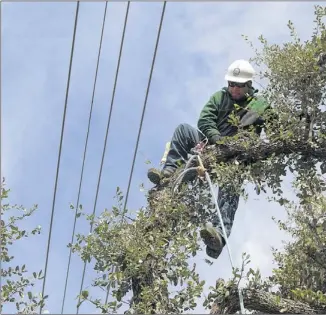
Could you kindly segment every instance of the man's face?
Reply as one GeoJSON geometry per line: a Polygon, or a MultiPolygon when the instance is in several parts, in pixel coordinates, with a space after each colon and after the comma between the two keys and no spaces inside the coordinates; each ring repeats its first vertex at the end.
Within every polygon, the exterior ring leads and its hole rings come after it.
{"type": "Polygon", "coordinates": [[[243,99],[246,93],[248,93],[249,90],[248,85],[247,83],[243,83],[231,82],[229,80],[228,85],[228,89],[231,95],[234,100],[238,100],[243,99]]]}

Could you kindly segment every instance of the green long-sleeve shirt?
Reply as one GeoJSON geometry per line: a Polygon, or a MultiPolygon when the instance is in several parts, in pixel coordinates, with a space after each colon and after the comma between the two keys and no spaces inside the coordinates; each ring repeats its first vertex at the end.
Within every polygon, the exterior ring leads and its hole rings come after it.
{"type": "Polygon", "coordinates": [[[212,95],[202,110],[197,125],[199,130],[201,130],[209,140],[215,136],[231,136],[237,133],[238,128],[230,123],[228,120],[230,115],[233,111],[241,118],[247,113],[249,109],[260,115],[270,106],[262,97],[258,97],[254,94],[258,91],[253,89],[250,92],[250,97],[241,102],[235,102],[231,97],[226,87],[224,88],[212,95]],[[239,109],[234,108],[236,103],[239,107],[239,109]]]}

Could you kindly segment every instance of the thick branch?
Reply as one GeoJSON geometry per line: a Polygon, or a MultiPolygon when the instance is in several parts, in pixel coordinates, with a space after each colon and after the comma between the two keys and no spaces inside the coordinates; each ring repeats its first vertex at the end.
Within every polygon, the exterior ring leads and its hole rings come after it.
{"type": "MultiPolygon", "coordinates": [[[[316,314],[321,314],[326,312],[326,305],[314,308],[307,304],[289,299],[284,299],[282,298],[278,299],[276,295],[268,292],[257,290],[251,290],[247,289],[243,291],[244,303],[245,308],[249,310],[257,311],[261,313],[276,314],[286,313],[291,314],[301,314],[305,313],[316,314]]],[[[228,298],[227,297],[227,302],[223,302],[223,304],[214,302],[210,314],[227,314],[234,313],[240,310],[239,300],[238,293],[234,289],[228,298]]]]}
{"type": "Polygon", "coordinates": [[[308,157],[312,157],[320,160],[326,158],[326,145],[313,146],[305,141],[297,141],[281,142],[281,141],[270,143],[264,142],[260,140],[257,143],[246,148],[242,145],[236,143],[229,146],[224,146],[209,147],[209,150],[213,153],[203,157],[205,166],[209,169],[212,162],[216,163],[229,161],[231,159],[235,159],[239,161],[246,161],[255,162],[266,159],[272,156],[297,154],[308,157]]]}

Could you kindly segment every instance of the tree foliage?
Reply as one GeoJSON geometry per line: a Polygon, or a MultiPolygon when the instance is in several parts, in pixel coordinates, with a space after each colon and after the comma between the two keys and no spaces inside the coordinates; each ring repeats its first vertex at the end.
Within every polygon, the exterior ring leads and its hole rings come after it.
{"type": "MultiPolygon", "coordinates": [[[[326,279],[325,275],[326,269],[326,197],[319,192],[318,180],[315,184],[306,189],[307,196],[299,203],[287,202],[285,206],[288,216],[287,221],[275,220],[281,230],[285,231],[291,235],[291,241],[286,243],[283,250],[273,249],[274,260],[277,266],[273,270],[272,275],[267,279],[262,279],[259,270],[250,269],[245,275],[238,272],[234,278],[226,282],[222,279],[219,279],[205,303],[212,306],[211,314],[233,313],[239,310],[239,300],[237,295],[239,278],[246,282],[244,289],[244,303],[247,309],[267,313],[326,313],[326,279]]],[[[299,195],[299,188],[296,189],[299,195]]]]}
{"type": "Polygon", "coordinates": [[[29,232],[20,228],[19,223],[36,212],[37,206],[27,209],[22,206],[8,204],[9,190],[5,189],[5,182],[3,178],[1,185],[1,250],[0,254],[1,260],[1,299],[0,312],[4,305],[15,304],[17,313],[23,314],[36,314],[40,306],[44,306],[47,296],[43,296],[34,292],[33,288],[37,280],[43,280],[42,271],[36,272],[29,272],[25,264],[21,264],[15,265],[14,258],[11,253],[10,248],[18,241],[24,238],[39,234],[41,230],[39,226],[29,232]]]}
{"type": "MultiPolygon", "coordinates": [[[[261,69],[260,78],[267,82],[265,87],[261,92],[272,107],[264,116],[266,137],[257,137],[253,130],[239,129],[237,136],[223,139],[220,145],[206,147],[202,155],[203,165],[213,180],[221,185],[229,185],[239,190],[244,198],[248,194],[243,187],[250,183],[255,185],[257,194],[269,191],[273,194],[269,200],[283,206],[288,215],[288,222],[276,221],[280,229],[289,233],[293,239],[281,250],[273,250],[276,266],[271,277],[263,280],[259,271],[250,268],[250,255],[244,254],[242,268],[233,270],[233,277],[227,281],[220,279],[207,295],[204,306],[213,313],[233,313],[239,310],[238,288],[241,280],[245,307],[252,311],[268,313],[325,313],[326,309],[326,237],[326,212],[325,181],[320,172],[320,167],[326,169],[326,114],[325,110],[326,64],[326,30],[323,20],[326,15],[326,7],[316,6],[314,31],[311,38],[303,43],[290,20],[288,24],[292,40],[282,45],[271,44],[262,36],[258,37],[263,47],[259,50],[245,37],[255,52],[253,62],[261,69]],[[289,173],[293,176],[293,189],[296,195],[296,200],[288,200],[282,189],[282,181],[289,173]]],[[[201,223],[209,219],[209,210],[214,209],[211,199],[211,194],[200,167],[197,181],[184,185],[176,186],[176,179],[184,170],[182,166],[174,177],[149,191],[147,195],[148,204],[139,210],[135,218],[128,217],[127,210],[122,207],[123,194],[117,189],[117,206],[105,211],[98,217],[89,216],[79,206],[77,216],[85,216],[93,228],[89,235],[77,234],[75,243],[69,245],[85,262],[93,262],[97,276],[91,285],[109,291],[110,301],[91,296],[91,291],[85,288],[79,297],[80,304],[86,301],[93,304],[104,313],[120,311],[124,305],[128,313],[179,313],[194,310],[197,305],[197,299],[202,295],[205,282],[201,280],[195,265],[189,264],[189,258],[196,256],[200,248],[198,229],[201,223]]],[[[10,222],[5,228],[6,236],[2,245],[6,254],[7,244],[25,235],[10,222]]],[[[2,296],[13,303],[12,296],[21,292],[9,283],[2,296]]],[[[20,279],[16,286],[26,288],[30,283],[20,279]]],[[[232,123],[238,124],[237,116],[231,116],[232,123]]],[[[9,269],[1,271],[10,277],[9,269]]],[[[23,273],[22,267],[18,267],[17,274],[23,273]]],[[[213,263],[207,259],[206,264],[213,263]]]]}

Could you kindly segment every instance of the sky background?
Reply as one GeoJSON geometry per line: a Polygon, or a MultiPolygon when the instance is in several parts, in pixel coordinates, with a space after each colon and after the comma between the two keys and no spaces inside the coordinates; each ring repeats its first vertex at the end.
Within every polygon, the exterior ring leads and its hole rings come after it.
{"type": "MultiPolygon", "coordinates": [[[[2,86],[2,110],[1,175],[6,177],[7,187],[11,189],[10,202],[28,207],[38,203],[38,211],[23,224],[26,230],[41,224],[42,235],[18,242],[13,248],[16,263],[26,263],[29,270],[44,270],[45,256],[51,211],[63,111],[75,14],[76,3],[35,3],[2,3],[1,64],[2,86]]],[[[232,60],[253,57],[253,52],[240,36],[244,34],[257,43],[257,38],[261,33],[272,43],[283,43],[289,39],[287,21],[292,19],[303,41],[312,35],[314,2],[182,2],[176,3],[168,2],[164,20],[128,203],[128,207],[132,213],[145,204],[145,198],[139,187],[143,182],[146,188],[153,186],[147,180],[146,173],[149,166],[144,162],[149,159],[154,166],[158,166],[166,144],[178,123],[185,122],[195,125],[200,111],[211,95],[225,85],[224,74],[232,60]]],[[[70,242],[75,212],[69,209],[69,203],[76,203],[98,50],[105,3],[82,3],[80,7],[57,194],[47,277],[45,292],[50,295],[46,308],[52,313],[60,313],[69,253],[66,245],[70,242]]],[[[163,2],[131,2],[125,40],[98,200],[96,214],[115,204],[114,195],[117,186],[126,191],[143,106],[163,2]]],[[[126,7],[126,2],[109,2],[98,77],[80,202],[88,213],[92,213],[103,146],[126,7]]],[[[240,264],[242,251],[252,256],[252,267],[259,267],[264,276],[269,275],[272,269],[271,246],[280,247],[284,237],[270,217],[284,218],[284,210],[276,204],[267,203],[265,195],[257,196],[253,191],[248,201],[240,203],[230,240],[235,262],[240,264]]],[[[204,263],[205,253],[201,252],[195,260],[201,276],[207,283],[206,289],[218,278],[227,278],[232,274],[227,252],[225,249],[219,259],[211,266],[204,263]]],[[[64,313],[76,313],[76,298],[80,287],[83,264],[77,255],[73,255],[64,313]]],[[[78,220],[76,233],[88,233],[90,226],[78,220]]],[[[87,267],[84,286],[89,287],[95,274],[87,267]]],[[[97,312],[91,304],[81,305],[80,313],[97,312]]],[[[92,296],[105,299],[105,293],[92,289],[92,296]]],[[[284,183],[287,194],[291,194],[291,183],[287,179],[284,183]]],[[[195,312],[205,312],[200,303],[195,312]]],[[[4,312],[15,313],[14,309],[5,307],[4,312]]]]}

